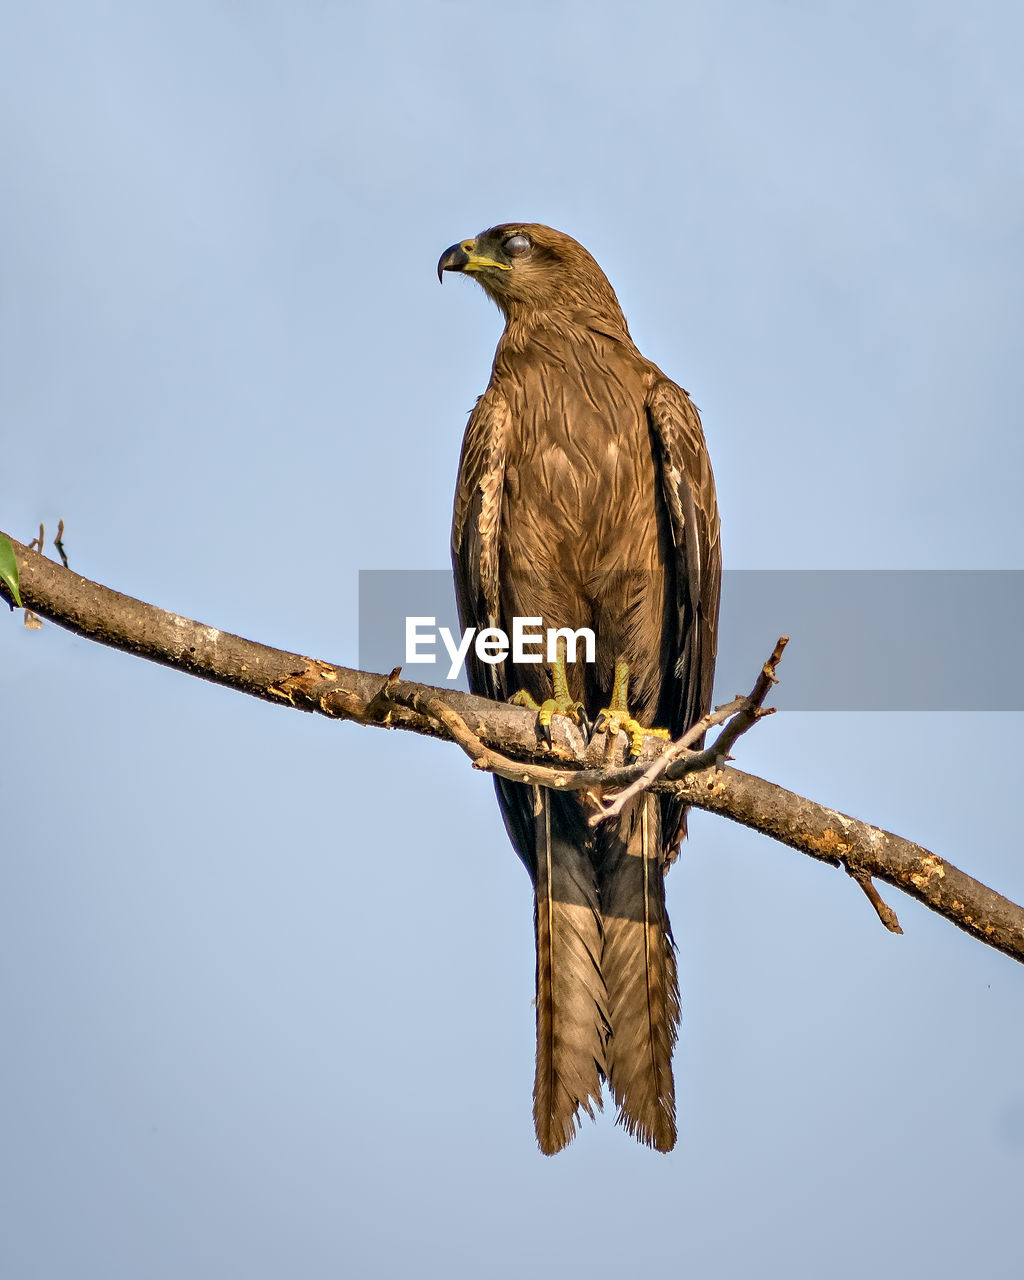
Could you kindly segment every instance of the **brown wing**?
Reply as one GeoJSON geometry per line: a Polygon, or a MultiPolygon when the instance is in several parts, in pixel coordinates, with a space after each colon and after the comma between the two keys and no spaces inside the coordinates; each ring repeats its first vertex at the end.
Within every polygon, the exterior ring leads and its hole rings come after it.
{"type": "MultiPolygon", "coordinates": [[[[710,708],[717,637],[721,568],[720,526],[713,476],[698,412],[684,391],[666,378],[655,382],[647,398],[647,409],[661,493],[667,509],[674,552],[674,630],[667,628],[668,653],[662,667],[664,674],[658,723],[667,724],[674,736],[679,736],[710,708]]],[[[662,799],[662,823],[666,852],[670,858],[685,829],[685,808],[672,800],[662,799]]]]}
{"type": "MultiPolygon", "coordinates": [[[[507,443],[511,422],[510,410],[503,396],[492,387],[479,399],[467,425],[460,461],[454,505],[451,544],[457,604],[461,628],[501,626],[499,556],[507,443]]],[[[495,777],[495,786],[503,818],[512,844],[534,878],[536,874],[535,823],[532,789],[495,777]]],[[[515,690],[507,687],[506,664],[481,664],[471,646],[465,663],[472,692],[496,700],[507,700],[515,690]]]]}
{"type": "MultiPolygon", "coordinates": [[[[509,408],[503,397],[491,388],[480,398],[468,422],[461,453],[454,505],[451,545],[457,601],[461,627],[499,626],[499,546],[506,445],[510,422],[509,408]]],[[[503,687],[503,664],[490,665],[476,662],[472,647],[467,660],[471,689],[476,693],[498,699],[509,696],[503,687]]]]}

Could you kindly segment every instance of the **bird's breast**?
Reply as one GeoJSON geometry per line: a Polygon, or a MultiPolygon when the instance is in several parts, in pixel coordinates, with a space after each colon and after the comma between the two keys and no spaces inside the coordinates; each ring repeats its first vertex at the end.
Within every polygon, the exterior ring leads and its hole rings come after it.
{"type": "MultiPolygon", "coordinates": [[[[620,344],[609,342],[605,351],[584,344],[537,346],[507,371],[500,390],[509,407],[499,542],[500,609],[504,618],[541,617],[543,627],[592,628],[596,638],[595,666],[577,669],[569,678],[575,695],[597,708],[610,692],[614,661],[625,657],[635,675],[639,706],[654,714],[668,577],[664,506],[660,501],[645,402],[650,367],[620,344]]],[[[545,674],[538,668],[522,668],[516,675],[536,696],[546,696],[545,674]]]]}
{"type": "Polygon", "coordinates": [[[654,462],[644,402],[644,388],[638,376],[632,388],[619,377],[601,377],[601,370],[590,370],[585,380],[571,369],[555,368],[536,370],[512,401],[512,428],[507,448],[502,544],[507,555],[532,554],[539,541],[561,544],[563,555],[585,572],[655,566],[657,539],[650,534],[656,523],[656,488],[654,462]]]}

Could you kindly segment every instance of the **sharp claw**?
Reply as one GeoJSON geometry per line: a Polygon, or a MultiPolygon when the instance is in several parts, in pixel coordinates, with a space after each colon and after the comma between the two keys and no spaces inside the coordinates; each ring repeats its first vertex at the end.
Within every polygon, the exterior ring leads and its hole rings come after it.
{"type": "Polygon", "coordinates": [[[598,716],[593,726],[593,730],[592,731],[594,734],[602,732],[608,717],[603,711],[598,716]]]}
{"type": "Polygon", "coordinates": [[[541,736],[550,749],[553,745],[550,723],[542,723],[539,725],[541,736]]]}

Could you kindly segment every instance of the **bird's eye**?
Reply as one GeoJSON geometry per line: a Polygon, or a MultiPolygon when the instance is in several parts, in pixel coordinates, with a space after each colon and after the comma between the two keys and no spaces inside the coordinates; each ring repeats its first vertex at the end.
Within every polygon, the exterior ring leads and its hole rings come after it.
{"type": "Polygon", "coordinates": [[[509,237],[504,243],[504,249],[507,254],[512,257],[523,256],[531,247],[531,242],[525,235],[517,234],[509,237]]]}

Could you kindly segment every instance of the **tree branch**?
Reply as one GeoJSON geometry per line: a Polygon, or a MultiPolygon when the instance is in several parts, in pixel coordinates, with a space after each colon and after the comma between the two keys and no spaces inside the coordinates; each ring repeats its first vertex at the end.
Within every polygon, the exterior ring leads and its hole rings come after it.
{"type": "MultiPolygon", "coordinates": [[[[693,807],[720,814],[831,865],[844,868],[865,890],[887,928],[899,927],[870,884],[871,877],[899,888],[979,940],[1024,963],[1024,910],[921,846],[730,767],[718,767],[702,753],[686,753],[682,746],[647,737],[639,762],[627,763],[628,740],[620,733],[610,765],[598,740],[586,746],[574,724],[559,716],[552,724],[552,748],[539,739],[533,712],[469,695],[357,670],[259,644],[149,605],[85,579],[11,538],[19,566],[21,595],[25,606],[76,634],[280,705],[365,724],[404,729],[456,741],[479,767],[516,780],[568,790],[625,787],[638,783],[667,750],[674,759],[643,784],[657,790],[674,789],[693,807]]],[[[749,699],[737,699],[738,711],[709,750],[715,753],[738,737],[744,715],[753,723],[772,674],[769,663],[749,699]]],[[[1,583],[0,596],[11,602],[1,583]]]]}
{"type": "Polygon", "coordinates": [[[704,716],[658,756],[635,781],[625,787],[590,820],[591,826],[616,815],[634,798],[654,785],[661,776],[674,780],[708,765],[720,766],[728,757],[732,746],[759,718],[772,713],[774,709],[763,709],[763,701],[777,680],[775,672],[789,637],[780,637],[771,656],[764,665],[752,691],[747,697],[740,696],[704,716]],[[703,738],[708,729],[719,724],[726,725],[710,747],[700,751],[691,750],[692,745],[703,738]]]}

